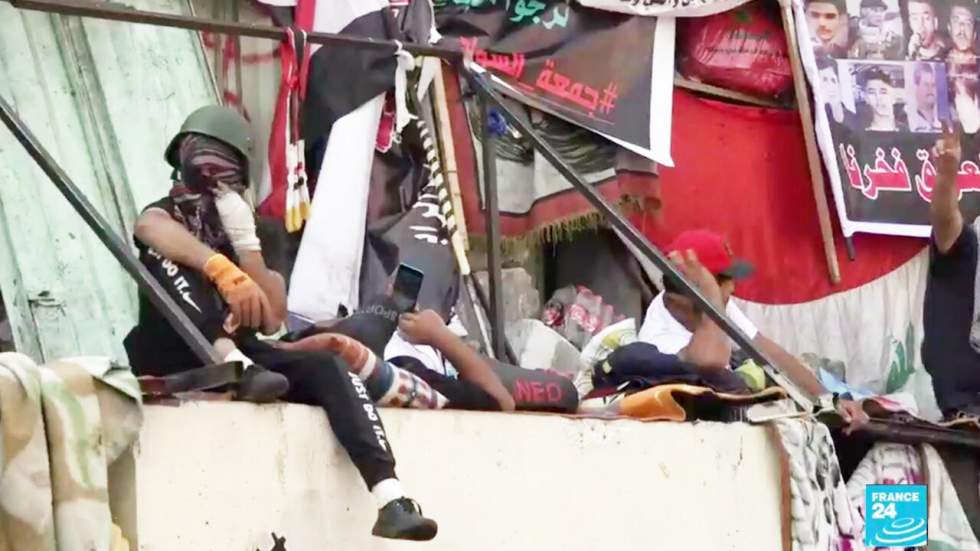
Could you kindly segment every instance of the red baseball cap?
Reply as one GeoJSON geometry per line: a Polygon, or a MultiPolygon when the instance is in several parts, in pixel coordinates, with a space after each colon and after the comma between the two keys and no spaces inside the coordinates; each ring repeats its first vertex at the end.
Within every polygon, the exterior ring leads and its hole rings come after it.
{"type": "Polygon", "coordinates": [[[749,276],[755,271],[751,263],[735,257],[728,242],[720,235],[709,230],[699,229],[681,232],[670,244],[666,250],[667,254],[677,251],[682,253],[688,250],[693,250],[697,256],[698,260],[715,276],[723,276],[735,279],[741,279],[749,276]]]}

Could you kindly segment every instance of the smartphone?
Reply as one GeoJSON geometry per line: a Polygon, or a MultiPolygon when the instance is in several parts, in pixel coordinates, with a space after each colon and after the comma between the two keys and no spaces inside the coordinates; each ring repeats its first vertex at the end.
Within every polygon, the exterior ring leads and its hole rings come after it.
{"type": "Polygon", "coordinates": [[[424,277],[424,273],[420,270],[403,262],[397,269],[393,289],[393,299],[400,313],[410,312],[415,310],[422,285],[424,277]]]}

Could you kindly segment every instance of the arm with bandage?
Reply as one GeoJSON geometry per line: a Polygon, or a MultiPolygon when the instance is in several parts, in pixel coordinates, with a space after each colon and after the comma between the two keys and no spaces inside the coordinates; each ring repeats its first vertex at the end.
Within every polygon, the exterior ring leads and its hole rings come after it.
{"type": "MultiPolygon", "coordinates": [[[[228,306],[236,322],[244,327],[259,328],[268,333],[276,332],[283,317],[275,315],[265,291],[247,271],[234,264],[230,259],[205,244],[162,209],[149,208],[137,220],[134,232],[137,239],[167,259],[204,274],[215,286],[228,306]]],[[[242,264],[259,273],[258,265],[265,269],[259,252],[259,260],[250,259],[242,264]]]]}

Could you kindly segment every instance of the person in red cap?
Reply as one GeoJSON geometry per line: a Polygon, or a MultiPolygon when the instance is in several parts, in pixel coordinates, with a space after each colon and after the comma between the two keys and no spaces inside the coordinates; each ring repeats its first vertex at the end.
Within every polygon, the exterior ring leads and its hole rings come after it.
{"type": "MultiPolygon", "coordinates": [[[[726,240],[721,236],[708,230],[699,229],[681,232],[666,249],[668,255],[678,267],[682,263],[699,265],[714,277],[700,277],[693,281],[705,297],[728,316],[781,371],[806,391],[816,396],[827,392],[814,374],[795,357],[773,341],[762,334],[730,298],[735,288],[735,281],[752,275],[754,268],[750,263],[735,256],[726,240]]],[[[668,278],[663,278],[664,291],[654,298],[648,308],[638,335],[638,340],[654,345],[662,353],[676,355],[703,368],[730,369],[733,344],[729,338],[711,338],[721,330],[696,307],[693,300],[668,278]],[[714,327],[717,331],[706,331],[705,326],[714,327]]],[[[868,417],[856,402],[841,399],[838,410],[848,426],[847,432],[866,422],[868,417]]],[[[682,270],[688,278],[698,270],[682,270]]]]}

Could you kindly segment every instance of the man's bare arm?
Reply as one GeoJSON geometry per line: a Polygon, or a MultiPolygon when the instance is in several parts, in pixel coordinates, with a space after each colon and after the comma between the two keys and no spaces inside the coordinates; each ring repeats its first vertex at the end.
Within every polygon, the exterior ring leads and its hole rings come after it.
{"type": "Polygon", "coordinates": [[[134,234],[138,240],[159,253],[165,258],[197,271],[203,271],[204,265],[216,252],[200,241],[181,224],[176,221],[164,210],[157,208],[150,208],[143,212],[137,219],[134,230],[134,234]]]}
{"type": "Polygon", "coordinates": [[[956,180],[961,158],[961,151],[959,134],[952,131],[946,122],[944,123],[942,137],[938,140],[934,150],[934,154],[937,171],[936,180],[930,205],[930,220],[937,249],[942,254],[947,254],[962,232],[963,220],[958,204],[959,198],[959,191],[956,180]]]}
{"type": "MultiPolygon", "coordinates": [[[[729,338],[708,315],[701,314],[693,330],[691,339],[686,347],[679,352],[679,357],[702,368],[723,369],[728,367],[731,356],[731,344],[729,338]]],[[[677,252],[671,253],[670,258],[680,272],[700,290],[702,294],[713,306],[721,311],[725,310],[720,289],[714,276],[702,265],[693,251],[686,251],[685,256],[677,252]]]]}
{"type": "Polygon", "coordinates": [[[819,396],[827,391],[813,373],[801,361],[778,344],[761,333],[758,333],[753,341],[768,359],[773,361],[776,367],[792,381],[814,396],[819,396]]]}
{"type": "MultiPolygon", "coordinates": [[[[137,239],[167,259],[202,273],[206,264],[217,253],[191,233],[181,224],[173,219],[165,210],[152,208],[143,212],[137,220],[134,230],[137,239]]],[[[251,277],[259,287],[255,297],[242,297],[241,301],[229,305],[237,315],[238,321],[248,326],[258,327],[267,334],[273,333],[279,329],[285,316],[285,286],[281,276],[266,269],[260,253],[245,253],[246,258],[257,254],[258,262],[253,258],[244,261],[240,259],[243,271],[251,277]],[[267,287],[278,294],[279,310],[274,309],[269,303],[267,287]]]]}
{"type": "Polygon", "coordinates": [[[433,347],[440,351],[459,373],[461,379],[469,381],[478,386],[495,399],[503,411],[514,411],[516,406],[513,398],[486,360],[448,329],[439,314],[431,310],[426,310],[421,312],[403,314],[399,321],[399,329],[409,342],[433,347]]]}
{"type": "Polygon", "coordinates": [[[703,368],[718,369],[727,369],[731,358],[731,344],[727,336],[716,323],[706,315],[702,315],[694,331],[687,347],[680,351],[679,355],[681,359],[703,368]]]}
{"type": "Polygon", "coordinates": [[[264,334],[271,335],[279,330],[286,318],[287,306],[286,286],[284,278],[278,273],[267,267],[260,251],[238,251],[240,266],[249,276],[253,278],[265,294],[268,301],[269,307],[264,309],[261,329],[264,334]]]}
{"type": "Polygon", "coordinates": [[[502,411],[514,411],[516,406],[513,397],[500,380],[487,361],[449,330],[446,329],[437,333],[432,343],[433,347],[439,350],[458,371],[461,379],[474,383],[496,399],[500,406],[502,411]]]}

